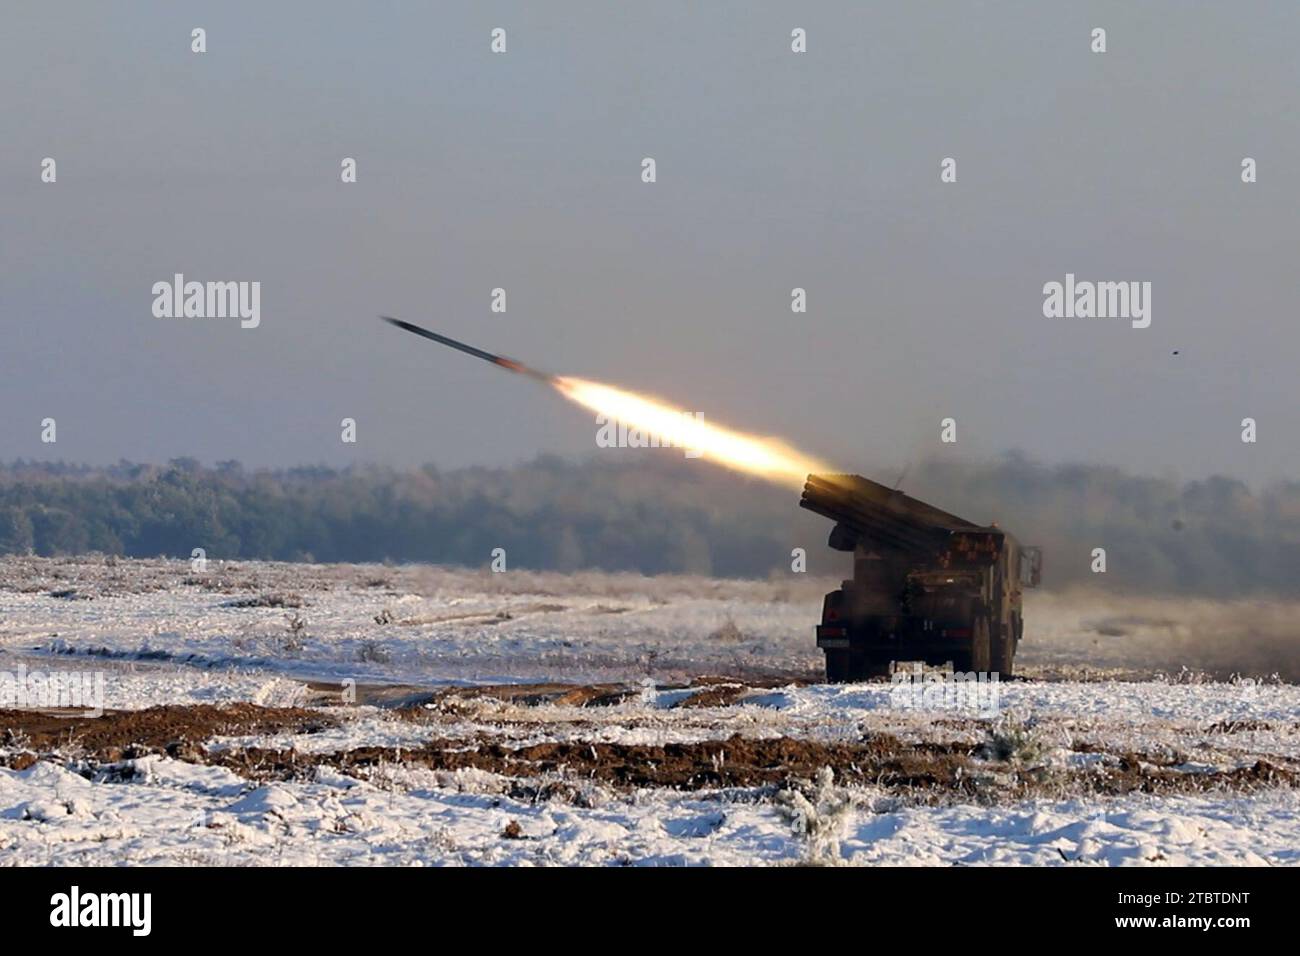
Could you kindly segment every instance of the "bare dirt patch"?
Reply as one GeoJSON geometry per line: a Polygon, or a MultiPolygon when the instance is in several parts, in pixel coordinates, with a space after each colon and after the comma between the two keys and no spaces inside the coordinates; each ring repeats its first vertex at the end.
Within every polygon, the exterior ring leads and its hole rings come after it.
{"type": "Polygon", "coordinates": [[[1265,721],[1250,719],[1234,719],[1216,722],[1205,729],[1207,734],[1232,734],[1244,732],[1267,731],[1274,729],[1272,724],[1265,721]]]}
{"type": "Polygon", "coordinates": [[[319,711],[296,708],[269,708],[243,703],[223,706],[207,705],[164,705],[136,711],[109,712],[99,717],[67,717],[27,710],[0,710],[0,742],[9,755],[0,754],[0,763],[21,769],[40,757],[69,752],[80,753],[104,763],[157,752],[199,761],[201,743],[214,737],[286,732],[311,733],[338,724],[334,718],[319,711]]]}
{"type": "Polygon", "coordinates": [[[620,788],[661,787],[686,790],[783,784],[791,778],[813,776],[822,766],[834,766],[840,779],[862,783],[886,775],[896,786],[958,786],[963,758],[934,747],[907,747],[885,734],[859,744],[820,743],[784,737],[753,739],[737,735],[721,741],[656,745],[636,745],[589,742],[550,742],[514,748],[489,738],[433,740],[418,748],[366,747],[326,754],[253,748],[224,750],[207,755],[207,762],[219,763],[253,779],[281,779],[302,776],[322,764],[364,778],[371,770],[394,763],[440,770],[476,769],[514,777],[561,775],[578,780],[597,780],[620,788]]]}
{"type": "MultiPolygon", "coordinates": [[[[1247,755],[1236,767],[1206,768],[1178,752],[1113,751],[1079,739],[1069,745],[1074,752],[1103,754],[1108,759],[1085,767],[1060,765],[1020,749],[1008,752],[969,740],[908,741],[888,732],[864,732],[849,741],[731,735],[724,739],[658,744],[611,743],[578,738],[516,745],[482,728],[454,738],[437,732],[437,723],[457,707],[482,698],[525,707],[587,707],[619,703],[634,691],[625,685],[533,684],[442,689],[429,706],[407,704],[405,710],[424,715],[436,736],[415,746],[359,746],[327,752],[239,746],[208,749],[204,744],[218,737],[313,733],[345,723],[350,714],[341,709],[271,708],[250,704],[169,706],[107,713],[100,717],[66,717],[30,711],[0,710],[0,765],[22,770],[43,758],[77,765],[85,773],[155,753],[192,763],[226,767],[253,781],[310,779],[322,766],[364,779],[398,765],[441,771],[477,770],[511,778],[524,788],[548,781],[547,786],[576,787],[593,780],[617,789],[664,788],[686,791],[787,786],[790,780],[811,779],[828,766],[842,783],[869,787],[913,802],[933,803],[957,800],[990,803],[1037,797],[1114,796],[1137,792],[1161,795],[1300,787],[1300,764],[1293,760],[1247,755]]],[[[711,681],[686,700],[698,707],[728,707],[751,687],[735,682],[711,681]]],[[[555,726],[581,727],[582,720],[562,719],[555,726]]]]}
{"type": "Polygon", "coordinates": [[[278,608],[299,609],[307,606],[307,602],[297,593],[263,593],[252,597],[229,600],[223,603],[223,607],[236,608],[278,608]]]}
{"type": "Polygon", "coordinates": [[[701,708],[733,706],[752,688],[744,684],[736,683],[719,683],[709,685],[673,705],[678,708],[701,708]]]}
{"type": "Polygon", "coordinates": [[[637,692],[633,689],[621,684],[604,684],[582,685],[559,683],[541,683],[539,684],[489,685],[450,688],[437,694],[434,699],[439,701],[489,698],[508,703],[526,706],[609,706],[623,702],[637,692]]]}
{"type": "Polygon", "coordinates": [[[624,790],[657,787],[684,791],[782,786],[793,780],[814,778],[823,767],[832,767],[836,779],[846,784],[869,785],[916,802],[933,803],[958,799],[981,803],[1027,798],[1096,795],[1116,796],[1136,792],[1163,795],[1300,786],[1300,771],[1264,761],[1228,770],[1186,772],[1129,754],[1117,766],[1087,770],[1028,767],[1011,762],[983,759],[965,744],[908,744],[888,734],[872,734],[857,743],[830,743],[784,737],[753,739],[735,735],[725,740],[657,745],[636,745],[583,742],[551,742],[514,748],[491,738],[433,740],[418,748],[365,747],[325,754],[253,748],[219,751],[205,756],[205,762],[217,763],[253,780],[308,779],[317,767],[326,766],[363,779],[386,766],[403,765],[445,771],[473,769],[526,780],[563,778],[575,782],[596,781],[624,790]]]}

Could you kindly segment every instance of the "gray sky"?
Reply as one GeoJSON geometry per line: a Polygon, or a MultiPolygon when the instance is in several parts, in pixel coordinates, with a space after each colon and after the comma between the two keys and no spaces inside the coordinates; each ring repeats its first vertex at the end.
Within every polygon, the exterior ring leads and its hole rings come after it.
{"type": "Polygon", "coordinates": [[[719,422],[780,436],[846,468],[874,475],[926,454],[988,455],[1012,447],[1049,462],[1080,459],[1190,478],[1223,471],[1255,482],[1300,474],[1296,237],[1300,4],[1180,3],[860,3],[14,4],[5,10],[0,38],[0,317],[0,455],[85,461],[237,458],[254,465],[363,461],[456,465],[595,451],[592,417],[529,383],[379,324],[387,312],[544,367],[652,392],[719,422]],[[241,330],[237,320],[153,318],[151,286],[178,271],[189,279],[261,281],[261,327],[241,330]],[[1045,319],[1042,286],[1070,272],[1082,279],[1152,282],[1152,327],[1138,331],[1121,319],[1045,319]],[[958,445],[939,444],[942,417],[958,419],[958,445]],[[339,182],[342,157],[358,159],[359,183],[339,182]],[[342,417],[358,419],[358,444],[339,442],[342,417]],[[808,289],[809,313],[790,313],[793,286],[808,289]],[[508,313],[489,312],[490,289],[507,288],[508,313]],[[57,418],[58,444],[40,443],[40,420],[57,418]],[[1092,27],[1107,28],[1108,53],[1089,52],[1092,27]],[[489,30],[507,29],[508,53],[489,52],[489,30]],[[958,182],[939,183],[939,161],[956,157],[958,182]],[[1240,420],[1258,419],[1259,443],[1240,442],[1240,420]],[[1259,183],[1240,182],[1242,157],[1258,160],[1259,183]],[[808,53],[790,53],[791,28],[808,30],[808,53]],[[208,53],[190,53],[190,29],[207,29],[208,53]],[[57,159],[58,183],[40,183],[40,160],[57,159]],[[643,156],[657,159],[658,183],[639,181],[643,156]]]}

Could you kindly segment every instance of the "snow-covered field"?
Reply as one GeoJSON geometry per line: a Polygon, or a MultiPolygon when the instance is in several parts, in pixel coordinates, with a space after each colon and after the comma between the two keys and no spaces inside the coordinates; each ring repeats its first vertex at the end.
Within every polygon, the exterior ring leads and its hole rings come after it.
{"type": "Polygon", "coordinates": [[[863,864],[1289,864],[1300,858],[1300,687],[1274,674],[1294,675],[1296,605],[1118,598],[1092,594],[1034,594],[1019,663],[1023,679],[1001,682],[972,709],[934,684],[913,694],[887,684],[824,686],[811,632],[828,582],[795,577],[764,582],[353,566],[165,562],[0,560],[0,864],[732,864],[818,861],[863,864]],[[104,717],[52,717],[14,704],[17,675],[79,674],[103,691],[104,717]]]}

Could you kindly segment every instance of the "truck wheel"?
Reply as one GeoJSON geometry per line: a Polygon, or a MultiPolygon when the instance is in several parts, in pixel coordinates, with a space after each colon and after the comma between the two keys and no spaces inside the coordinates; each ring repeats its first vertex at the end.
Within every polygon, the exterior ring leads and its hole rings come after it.
{"type": "Polygon", "coordinates": [[[970,648],[966,651],[953,653],[953,672],[968,672],[985,673],[991,670],[992,658],[991,636],[988,618],[980,615],[974,623],[970,648]]]}
{"type": "Polygon", "coordinates": [[[1014,657],[1016,646],[1016,641],[1015,637],[1016,623],[1013,618],[1012,625],[1006,628],[998,627],[992,642],[992,659],[993,669],[998,672],[1001,679],[1013,677],[1014,657]]]}
{"type": "Polygon", "coordinates": [[[990,671],[992,667],[992,654],[990,621],[985,615],[977,619],[973,633],[972,656],[972,671],[984,673],[990,671]]]}
{"type": "Polygon", "coordinates": [[[861,660],[856,670],[860,676],[856,679],[888,678],[892,676],[894,662],[890,660],[882,660],[868,657],[861,660]]]}
{"type": "Polygon", "coordinates": [[[850,653],[850,680],[856,682],[864,681],[880,677],[887,677],[892,674],[893,666],[893,661],[888,659],[883,660],[866,652],[860,651],[850,653]]]}
{"type": "Polygon", "coordinates": [[[827,683],[845,683],[862,681],[877,677],[890,677],[893,671],[893,661],[875,659],[861,652],[853,652],[846,649],[825,650],[827,679],[827,683]]]}
{"type": "Polygon", "coordinates": [[[845,683],[851,681],[850,670],[850,655],[848,649],[826,649],[825,653],[826,665],[826,678],[828,683],[845,683]]]}

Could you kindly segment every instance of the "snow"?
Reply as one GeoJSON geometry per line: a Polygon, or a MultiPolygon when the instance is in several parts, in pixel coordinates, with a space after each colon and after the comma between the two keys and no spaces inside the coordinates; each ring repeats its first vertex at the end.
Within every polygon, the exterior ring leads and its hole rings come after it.
{"type": "MultiPolygon", "coordinates": [[[[246,864],[516,865],[547,864],[725,865],[799,863],[807,857],[806,841],[772,804],[652,791],[607,796],[596,808],[520,802],[499,794],[464,792],[428,771],[407,771],[401,786],[386,788],[330,774],[310,783],[247,785],[241,795],[189,776],[192,768],[161,757],[147,778],[134,783],[94,784],[46,762],[23,771],[0,770],[0,853],[6,861],[57,865],[246,864]],[[511,820],[519,823],[523,840],[502,836],[511,820]]],[[[852,811],[836,859],[858,865],[1264,865],[1295,864],[1300,853],[1300,803],[1291,791],[1261,797],[1171,798],[1130,797],[1100,801],[1027,802],[1003,807],[961,805],[873,811],[869,806],[852,811]]]]}
{"type": "MultiPolygon", "coordinates": [[[[811,637],[826,582],[737,582],[616,575],[493,575],[456,570],[211,563],[228,587],[198,587],[187,562],[75,563],[10,558],[0,562],[0,670],[102,672],[108,709],[246,701],[269,707],[320,705],[325,685],[391,684],[417,695],[452,686],[533,681],[621,683],[632,691],[623,702],[594,708],[476,698],[420,721],[368,704],[326,708],[340,723],[311,733],[258,734],[208,740],[208,752],[259,747],[325,754],[372,746],[416,748],[430,740],[491,737],[515,747],[558,740],[645,746],[765,736],[845,743],[884,733],[904,740],[979,745],[999,720],[1030,728],[1041,741],[1043,766],[1083,772],[1116,765],[1130,753],[1177,773],[1205,775],[1258,762],[1300,770],[1300,686],[1273,679],[1219,680],[1180,673],[1177,661],[1204,621],[1230,621],[1233,609],[1180,600],[1124,602],[1088,595],[1037,595],[1029,607],[1022,668],[1031,679],[1001,682],[993,719],[942,707],[900,708],[889,684],[834,686],[815,683],[821,662],[811,637]],[[721,674],[747,683],[738,699],[713,707],[681,707],[701,688],[680,686],[699,676],[721,674]],[[230,607],[231,598],[300,593],[302,608],[230,607]],[[48,592],[74,586],[90,600],[66,601],[48,592]],[[292,640],[289,614],[306,621],[300,647],[292,640]]],[[[837,789],[832,855],[821,859],[808,822],[763,790],[622,790],[578,780],[571,795],[525,796],[517,781],[480,770],[440,771],[394,764],[364,780],[323,765],[306,779],[259,783],[227,769],[152,755],[105,768],[81,766],[72,753],[18,770],[0,768],[0,864],[710,865],[799,863],[814,859],[862,865],[1293,865],[1300,861],[1300,811],[1295,790],[1284,785],[1248,792],[984,801],[853,788],[837,789]]]]}

